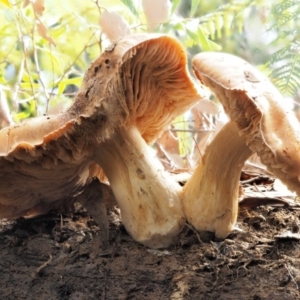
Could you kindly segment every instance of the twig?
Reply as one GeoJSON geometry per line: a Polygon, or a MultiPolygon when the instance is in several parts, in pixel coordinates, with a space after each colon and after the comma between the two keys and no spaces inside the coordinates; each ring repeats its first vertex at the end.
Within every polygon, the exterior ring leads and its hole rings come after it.
{"type": "MultiPolygon", "coordinates": [[[[21,80],[23,76],[25,69],[28,75],[29,83],[31,88],[31,92],[34,97],[35,105],[35,112],[37,115],[37,104],[34,87],[34,84],[29,67],[27,61],[29,53],[27,49],[28,48],[25,43],[25,36],[31,36],[30,32],[33,30],[29,30],[28,25],[24,16],[21,9],[20,8],[17,12],[17,20],[16,25],[18,32],[19,39],[20,39],[24,55],[23,59],[22,60],[21,70],[19,72],[19,76],[18,81],[16,84],[15,91],[13,97],[17,97],[20,87],[21,80]],[[22,19],[24,21],[22,26],[21,27],[21,23],[22,19]],[[26,30],[26,32],[24,32],[24,27],[26,30]]],[[[19,103],[17,98],[13,99],[14,103],[14,105],[18,105],[19,103]]],[[[17,110],[17,107],[14,108],[17,110]]]]}
{"type": "Polygon", "coordinates": [[[59,84],[65,77],[75,64],[80,58],[80,57],[89,46],[88,44],[92,39],[95,35],[95,33],[93,33],[91,37],[89,39],[86,45],[85,46],[78,54],[69,66],[65,69],[63,74],[60,76],[59,80],[56,81],[55,84],[52,89],[49,93],[49,95],[53,95],[55,89],[59,84]]]}
{"type": "Polygon", "coordinates": [[[299,287],[292,274],[291,273],[291,272],[287,264],[284,264],[284,265],[288,272],[290,277],[291,277],[291,279],[294,283],[296,286],[296,287],[298,291],[299,287]]]}
{"type": "Polygon", "coordinates": [[[60,224],[61,230],[63,227],[63,217],[61,213],[60,215],[60,224]]]}
{"type": "Polygon", "coordinates": [[[105,300],[106,299],[106,295],[107,283],[107,275],[108,271],[106,271],[104,275],[104,285],[103,289],[102,300],[105,300]]]}
{"type": "Polygon", "coordinates": [[[255,187],[256,191],[260,193],[265,197],[267,197],[267,194],[266,196],[265,192],[260,191],[258,187],[254,182],[253,185],[255,187]]]}
{"type": "Polygon", "coordinates": [[[176,167],[176,163],[170,158],[168,154],[159,142],[156,142],[155,144],[160,151],[161,151],[164,156],[163,158],[166,160],[166,164],[167,162],[170,166],[170,167],[174,169],[176,167]]]}
{"type": "MultiPolygon", "coordinates": [[[[37,49],[35,42],[35,35],[36,34],[32,33],[32,38],[31,36],[33,48],[33,54],[36,71],[39,79],[40,85],[41,83],[42,88],[47,100],[46,108],[46,112],[48,109],[49,102],[50,100],[50,96],[48,93],[47,88],[44,82],[41,74],[41,70],[40,68],[38,56],[37,49]]],[[[38,19],[36,12],[35,13],[35,17],[38,19]]],[[[53,71],[52,74],[53,76],[53,71]]]]}
{"type": "Polygon", "coordinates": [[[199,243],[203,244],[203,241],[201,239],[199,234],[194,227],[187,223],[186,222],[186,226],[192,230],[196,235],[199,242],[199,243]]]}
{"type": "Polygon", "coordinates": [[[40,273],[40,271],[44,269],[46,267],[52,262],[53,258],[51,254],[49,256],[49,260],[44,263],[33,272],[31,273],[31,277],[35,277],[36,275],[40,273]]]}
{"type": "Polygon", "coordinates": [[[244,184],[252,183],[259,179],[261,177],[259,176],[255,176],[255,177],[242,181],[241,182],[242,186],[244,184]]]}
{"type": "Polygon", "coordinates": [[[245,180],[241,181],[241,184],[245,184],[252,183],[258,180],[269,179],[271,178],[269,176],[259,175],[257,176],[256,176],[252,178],[245,180]]]}
{"type": "Polygon", "coordinates": [[[192,168],[191,164],[188,158],[188,152],[189,152],[186,146],[184,141],[183,141],[181,137],[180,136],[180,140],[182,144],[182,148],[183,147],[186,154],[185,156],[187,164],[189,170],[193,169],[192,168]]]}
{"type": "Polygon", "coordinates": [[[195,143],[195,145],[200,155],[201,159],[203,158],[203,155],[200,148],[199,147],[197,142],[194,136],[193,139],[195,143]]]}
{"type": "Polygon", "coordinates": [[[173,133],[174,132],[186,132],[195,134],[196,133],[202,133],[215,132],[215,130],[199,129],[169,129],[169,131],[173,133]]]}
{"type": "Polygon", "coordinates": [[[21,60],[21,63],[19,69],[19,71],[17,81],[15,84],[12,96],[12,101],[14,106],[14,110],[17,111],[19,102],[18,99],[18,95],[20,87],[20,85],[24,74],[25,58],[26,60],[25,55],[26,55],[24,52],[24,56],[21,60]]]}

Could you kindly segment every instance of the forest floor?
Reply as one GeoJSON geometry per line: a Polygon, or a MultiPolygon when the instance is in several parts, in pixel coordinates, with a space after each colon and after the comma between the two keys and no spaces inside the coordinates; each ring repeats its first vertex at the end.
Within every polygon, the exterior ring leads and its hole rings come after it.
{"type": "Polygon", "coordinates": [[[249,209],[240,208],[238,226],[242,230],[233,232],[223,241],[217,241],[211,233],[197,233],[187,225],[175,245],[166,250],[151,250],[135,242],[126,232],[115,212],[110,212],[110,244],[105,250],[101,245],[101,232],[96,224],[82,207],[78,205],[75,213],[62,215],[54,214],[28,219],[21,219],[14,221],[0,221],[0,299],[13,300],[18,299],[43,300],[68,299],[72,300],[131,299],[216,299],[221,300],[300,299],[300,248],[299,221],[300,211],[295,207],[279,207],[267,205],[249,209]]]}

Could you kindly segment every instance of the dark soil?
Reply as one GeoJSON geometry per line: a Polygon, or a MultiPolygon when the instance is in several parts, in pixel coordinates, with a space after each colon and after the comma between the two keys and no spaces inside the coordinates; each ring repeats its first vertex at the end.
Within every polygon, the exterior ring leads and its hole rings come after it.
{"type": "Polygon", "coordinates": [[[101,245],[101,233],[95,223],[81,207],[75,213],[66,215],[49,215],[28,220],[22,219],[16,221],[0,223],[0,299],[45,299],[49,300],[56,299],[89,300],[98,299],[220,299],[251,299],[255,300],[264,299],[300,299],[300,245],[298,237],[300,211],[283,208],[266,206],[240,212],[238,225],[242,232],[234,232],[225,241],[218,241],[209,233],[196,234],[188,225],[175,246],[163,251],[151,250],[133,241],[120,224],[114,213],[110,214],[110,243],[106,250],[101,245]],[[289,236],[278,238],[274,237],[290,230],[289,236]]]}

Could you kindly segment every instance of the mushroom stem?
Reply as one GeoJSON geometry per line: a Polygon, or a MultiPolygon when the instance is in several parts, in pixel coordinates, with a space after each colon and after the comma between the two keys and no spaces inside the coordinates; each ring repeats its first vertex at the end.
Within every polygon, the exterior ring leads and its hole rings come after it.
{"type": "Polygon", "coordinates": [[[151,248],[162,248],[170,245],[181,230],[185,222],[180,199],[180,192],[181,188],[177,182],[173,181],[165,171],[140,134],[137,128],[131,127],[127,129],[119,129],[110,140],[104,143],[100,144],[95,155],[95,160],[103,169],[108,178],[116,199],[121,210],[123,224],[134,239],[151,248]]]}
{"type": "Polygon", "coordinates": [[[239,135],[238,128],[234,122],[229,122],[216,136],[207,148],[202,160],[192,176],[185,185],[182,192],[183,204],[183,210],[188,221],[199,231],[204,230],[215,232],[216,238],[225,238],[232,230],[237,219],[238,207],[239,178],[244,163],[252,153],[246,144],[246,139],[239,135]]]}

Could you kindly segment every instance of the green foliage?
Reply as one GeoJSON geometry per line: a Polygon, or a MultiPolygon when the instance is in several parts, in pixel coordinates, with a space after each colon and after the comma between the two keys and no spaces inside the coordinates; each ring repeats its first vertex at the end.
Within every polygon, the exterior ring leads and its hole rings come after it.
{"type": "Polygon", "coordinates": [[[193,17],[200,3],[200,0],[191,0],[191,9],[190,16],[193,17]]]}
{"type": "Polygon", "coordinates": [[[283,93],[288,95],[292,95],[296,94],[299,88],[300,84],[300,42],[295,41],[289,45],[280,49],[273,54],[270,59],[268,63],[268,67],[272,70],[270,74],[275,84],[283,93]]]}
{"type": "Polygon", "coordinates": [[[124,5],[126,5],[133,14],[135,16],[138,18],[139,18],[139,13],[135,5],[133,0],[121,0],[124,5]]]}
{"type": "Polygon", "coordinates": [[[238,1],[231,1],[227,3],[216,8],[213,12],[209,12],[200,18],[201,22],[205,28],[209,31],[210,35],[213,40],[219,39],[223,36],[231,36],[235,31],[242,34],[245,17],[243,12],[251,7],[251,5],[255,5],[255,0],[240,0],[238,1]]]}
{"type": "Polygon", "coordinates": [[[300,0],[291,0],[289,1],[281,1],[271,7],[271,13],[268,22],[268,32],[273,32],[275,35],[275,39],[267,46],[279,48],[278,50],[274,51],[266,65],[270,71],[270,74],[275,84],[284,94],[291,95],[295,95],[299,89],[300,85],[300,44],[299,40],[300,34],[299,30],[300,26],[300,0]]]}
{"type": "Polygon", "coordinates": [[[274,84],[286,95],[292,96],[296,94],[300,87],[299,56],[300,20],[300,0],[276,1],[238,0],[240,1],[230,1],[223,5],[221,3],[210,12],[205,13],[198,17],[201,29],[186,33],[197,43],[199,43],[204,51],[213,50],[218,47],[210,47],[212,41],[216,42],[224,51],[236,53],[242,57],[246,54],[236,48],[228,48],[228,39],[236,39],[232,47],[237,47],[241,38],[247,36],[247,29],[245,23],[251,24],[251,19],[254,13],[260,17],[252,22],[259,21],[261,25],[262,30],[257,32],[257,39],[260,39],[259,35],[272,37],[271,41],[254,48],[252,40],[252,50],[247,49],[247,52],[252,51],[252,57],[256,56],[261,52],[261,58],[259,59],[267,68],[266,72],[270,75],[274,84]],[[206,30],[204,38],[200,39],[202,29],[206,30]],[[268,59],[263,61],[266,57],[268,59]]]}
{"type": "Polygon", "coordinates": [[[173,13],[177,10],[180,3],[180,0],[173,0],[172,2],[171,15],[173,15],[173,13]]]}
{"type": "MultiPolygon", "coordinates": [[[[140,0],[92,0],[88,1],[72,0],[61,1],[57,0],[46,0],[44,9],[34,5],[44,3],[38,0],[33,3],[29,2],[24,6],[25,0],[0,0],[0,88],[5,92],[15,119],[47,113],[58,105],[69,105],[81,83],[83,73],[109,42],[99,27],[99,18],[106,9],[117,12],[130,24],[131,32],[143,32],[147,30],[146,17],[140,0]]],[[[234,53],[247,58],[251,63],[253,58],[267,68],[267,72],[282,92],[289,95],[294,95],[300,86],[299,66],[300,0],[277,1],[265,0],[233,0],[229,1],[172,0],[169,15],[169,19],[158,24],[155,31],[167,33],[180,39],[191,57],[199,51],[215,51],[220,50],[234,53]],[[257,32],[257,39],[250,39],[251,28],[258,19],[261,25],[261,32],[257,32]],[[265,40],[261,37],[264,33],[274,37],[265,40]],[[252,21],[254,14],[256,19],[252,21]]]]}

